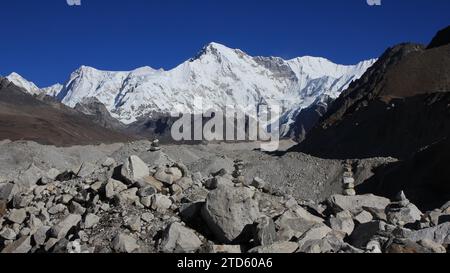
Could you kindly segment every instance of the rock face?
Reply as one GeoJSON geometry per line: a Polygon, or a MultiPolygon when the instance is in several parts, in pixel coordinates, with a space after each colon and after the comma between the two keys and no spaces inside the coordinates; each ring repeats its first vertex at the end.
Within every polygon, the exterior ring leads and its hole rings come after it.
{"type": "Polygon", "coordinates": [[[161,242],[162,251],[166,253],[192,253],[197,251],[201,247],[202,243],[198,237],[195,232],[183,226],[179,223],[173,223],[165,230],[162,243],[161,242]]]}
{"type": "Polygon", "coordinates": [[[253,199],[254,195],[253,191],[247,188],[238,188],[226,185],[220,184],[217,188],[209,193],[204,207],[202,213],[204,219],[218,240],[224,243],[243,241],[249,240],[249,232],[254,222],[259,218],[260,214],[257,202],[253,199]]]}
{"type": "Polygon", "coordinates": [[[133,155],[128,158],[122,167],[121,172],[122,177],[130,184],[132,184],[145,177],[149,176],[149,171],[148,167],[145,162],[144,162],[138,157],[133,155]]]}

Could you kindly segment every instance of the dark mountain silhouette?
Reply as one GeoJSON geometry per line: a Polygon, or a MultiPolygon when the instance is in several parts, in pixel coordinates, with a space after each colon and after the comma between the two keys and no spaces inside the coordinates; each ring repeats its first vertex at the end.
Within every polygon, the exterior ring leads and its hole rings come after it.
{"type": "Polygon", "coordinates": [[[332,105],[327,113],[307,136],[305,140],[292,150],[305,152],[319,157],[344,159],[349,158],[363,158],[383,156],[389,156],[405,159],[411,156],[421,149],[446,138],[450,133],[450,45],[443,43],[449,35],[449,31],[441,31],[428,49],[423,46],[414,44],[402,44],[387,50],[373,67],[371,67],[361,79],[353,83],[332,105]]]}

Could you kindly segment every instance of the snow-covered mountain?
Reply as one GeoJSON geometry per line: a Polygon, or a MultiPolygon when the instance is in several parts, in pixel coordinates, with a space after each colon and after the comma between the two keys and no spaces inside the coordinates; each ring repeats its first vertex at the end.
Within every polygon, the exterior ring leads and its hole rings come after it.
{"type": "Polygon", "coordinates": [[[27,80],[20,75],[14,72],[12,73],[5,78],[16,85],[16,86],[21,88],[25,90],[29,93],[33,95],[36,95],[41,93],[42,92],[40,88],[37,87],[34,83],[27,80]]]}
{"type": "Polygon", "coordinates": [[[324,58],[304,57],[289,60],[273,57],[252,57],[238,49],[231,49],[218,43],[210,43],[197,56],[168,71],[144,67],[131,71],[116,72],[99,70],[86,66],[81,67],[70,75],[69,79],[63,86],[57,85],[42,91],[57,98],[66,105],[74,107],[85,99],[94,97],[104,104],[114,117],[127,125],[143,118],[149,118],[153,113],[168,114],[174,112],[190,113],[201,110],[194,103],[194,98],[198,97],[203,99],[204,108],[223,109],[226,103],[231,103],[241,110],[247,107],[254,107],[268,100],[275,100],[285,109],[285,113],[295,112],[312,104],[319,97],[325,94],[335,99],[352,81],[361,77],[364,73],[376,60],[368,60],[352,66],[338,65],[324,58]]]}

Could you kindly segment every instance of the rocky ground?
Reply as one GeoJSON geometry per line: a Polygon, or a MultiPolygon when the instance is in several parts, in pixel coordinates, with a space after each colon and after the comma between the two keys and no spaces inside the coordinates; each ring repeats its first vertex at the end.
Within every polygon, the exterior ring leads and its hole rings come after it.
{"type": "MultiPolygon", "coordinates": [[[[238,144],[184,145],[159,146],[157,142],[142,141],[133,143],[63,148],[44,146],[31,142],[13,142],[5,141],[0,144],[0,251],[4,253],[45,252],[98,253],[210,252],[217,253],[292,253],[296,252],[319,253],[376,253],[380,252],[403,253],[445,253],[450,242],[450,203],[430,212],[422,212],[401,193],[393,200],[371,195],[356,195],[355,187],[371,177],[373,168],[387,162],[396,161],[391,158],[340,161],[319,159],[300,153],[288,153],[281,155],[266,154],[258,150],[255,144],[242,143],[238,144]]],[[[293,143],[283,142],[283,146],[286,150],[293,143]]]]}

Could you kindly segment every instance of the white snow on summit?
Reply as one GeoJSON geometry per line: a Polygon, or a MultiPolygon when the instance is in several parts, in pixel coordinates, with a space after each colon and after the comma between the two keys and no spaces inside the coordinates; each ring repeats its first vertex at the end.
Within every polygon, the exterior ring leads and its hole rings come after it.
{"type": "Polygon", "coordinates": [[[41,92],[40,90],[34,83],[27,80],[20,75],[14,72],[12,73],[5,78],[9,80],[9,81],[13,83],[18,87],[22,88],[23,89],[29,93],[33,95],[36,95],[40,93],[41,92]]]}
{"type": "Polygon", "coordinates": [[[168,114],[174,112],[192,113],[200,110],[194,103],[194,98],[201,97],[206,108],[223,109],[226,104],[232,103],[242,110],[248,107],[255,107],[268,100],[275,100],[288,112],[311,105],[319,97],[325,94],[335,99],[353,81],[361,77],[376,60],[370,60],[348,66],[335,64],[325,58],[304,57],[287,60],[275,57],[252,57],[238,49],[232,49],[217,43],[210,43],[197,56],[168,71],[144,67],[131,71],[102,71],[84,65],[71,74],[69,80],[62,86],[43,89],[46,94],[54,95],[65,104],[72,107],[86,98],[96,97],[100,102],[104,103],[113,116],[125,124],[129,124],[141,118],[149,117],[154,113],[168,114]]]}

